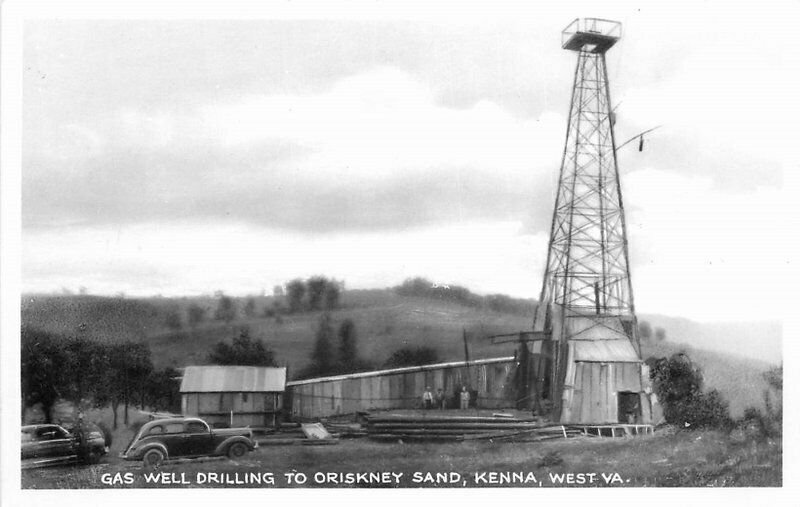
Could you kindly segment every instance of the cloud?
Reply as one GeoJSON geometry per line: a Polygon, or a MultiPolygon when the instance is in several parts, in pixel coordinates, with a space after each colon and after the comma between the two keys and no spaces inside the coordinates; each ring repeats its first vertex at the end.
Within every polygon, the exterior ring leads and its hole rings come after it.
{"type": "MultiPolygon", "coordinates": [[[[532,11],[522,19],[465,24],[392,21],[187,21],[152,22],[48,21],[26,25],[22,179],[25,287],[32,290],[84,286],[98,292],[245,291],[318,272],[347,279],[349,286],[384,286],[418,274],[463,283],[476,290],[537,296],[563,140],[574,56],[558,49],[558,32],[571,14],[532,11]]],[[[787,58],[796,39],[789,15],[776,17],[769,9],[698,4],[674,14],[674,7],[610,8],[609,16],[625,22],[625,38],[609,54],[612,99],[618,106],[617,141],[657,124],[665,125],[647,138],[643,153],[631,146],[619,153],[629,229],[638,310],[702,318],[773,314],[771,279],[781,278],[781,248],[771,248],[782,216],[775,203],[794,143],[796,60],[787,58]]]]}
{"type": "Polygon", "coordinates": [[[528,298],[539,291],[537,266],[544,263],[546,235],[523,234],[519,222],[466,221],[458,225],[423,227],[397,232],[342,232],[326,235],[294,233],[247,224],[232,224],[226,221],[199,222],[195,221],[164,222],[160,221],[122,227],[75,227],[54,237],[46,231],[27,232],[23,246],[24,261],[23,274],[26,291],[57,291],[64,287],[74,290],[83,285],[92,293],[113,294],[121,291],[131,295],[186,295],[208,293],[220,288],[232,294],[251,294],[295,278],[322,273],[344,279],[350,288],[392,286],[409,277],[424,275],[444,283],[466,283],[471,289],[483,292],[503,292],[528,298]]]}
{"type": "Polygon", "coordinates": [[[430,223],[446,223],[474,217],[505,219],[532,215],[531,194],[554,174],[560,151],[560,115],[549,113],[535,119],[519,119],[493,103],[482,101],[467,109],[454,109],[437,104],[430,89],[406,73],[394,68],[380,68],[341,80],[325,93],[310,95],[256,95],[181,111],[163,110],[150,114],[128,108],[62,127],[61,133],[28,150],[23,185],[24,217],[28,226],[63,223],[124,223],[145,220],[198,217],[246,219],[267,226],[313,230],[369,228],[395,229],[430,223]]]}

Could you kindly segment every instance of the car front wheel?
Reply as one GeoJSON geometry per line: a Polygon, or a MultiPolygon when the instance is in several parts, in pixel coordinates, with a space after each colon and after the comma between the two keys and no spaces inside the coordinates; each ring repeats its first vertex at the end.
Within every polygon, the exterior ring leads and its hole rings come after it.
{"type": "Polygon", "coordinates": [[[154,468],[160,466],[163,462],[165,458],[164,454],[161,450],[157,449],[150,449],[144,454],[143,459],[144,466],[147,468],[154,468]]]}
{"type": "Polygon", "coordinates": [[[240,442],[237,442],[232,444],[228,450],[228,457],[232,459],[241,458],[247,453],[248,449],[244,443],[240,442]]]}

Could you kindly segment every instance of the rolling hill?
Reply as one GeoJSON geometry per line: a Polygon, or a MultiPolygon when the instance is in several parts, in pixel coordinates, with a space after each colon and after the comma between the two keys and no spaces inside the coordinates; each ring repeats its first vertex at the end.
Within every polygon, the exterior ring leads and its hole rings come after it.
{"type": "MultiPolygon", "coordinates": [[[[208,319],[193,328],[187,326],[185,316],[190,305],[202,306],[210,318],[218,301],[213,297],[128,299],[88,296],[25,295],[22,302],[22,323],[63,335],[82,335],[102,340],[134,340],[149,343],[157,367],[205,364],[209,349],[218,342],[231,339],[246,325],[251,336],[263,339],[275,352],[280,363],[290,366],[290,375],[307,364],[321,312],[308,312],[278,317],[265,317],[264,309],[271,306],[273,297],[254,297],[256,310],[249,319],[242,316],[230,323],[208,319]],[[168,327],[169,316],[182,315],[181,330],[168,327]]],[[[483,306],[417,296],[402,296],[389,289],[377,290],[349,290],[342,293],[341,308],[332,312],[334,326],[348,317],[356,323],[360,355],[379,367],[393,351],[404,346],[433,346],[444,361],[464,359],[464,331],[467,337],[471,359],[513,355],[514,344],[492,345],[487,336],[529,329],[531,325],[533,301],[529,311],[496,311],[483,306]]],[[[683,350],[703,368],[707,388],[718,388],[730,402],[733,415],[739,415],[748,406],[761,406],[763,391],[766,386],[760,374],[781,359],[773,360],[736,355],[733,351],[749,351],[753,349],[727,345],[752,340],[756,331],[762,343],[778,344],[772,350],[780,351],[780,324],[744,326],[742,335],[737,334],[737,326],[717,326],[668,317],[649,315],[642,318],[667,330],[667,341],[643,344],[643,356],[666,356],[683,350]]]]}

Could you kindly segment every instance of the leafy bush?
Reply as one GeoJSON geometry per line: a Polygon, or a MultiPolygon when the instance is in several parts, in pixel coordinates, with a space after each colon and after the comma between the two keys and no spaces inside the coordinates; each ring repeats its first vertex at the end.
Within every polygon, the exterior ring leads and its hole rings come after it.
{"type": "Polygon", "coordinates": [[[243,327],[240,331],[239,336],[234,338],[231,344],[221,341],[214,346],[208,357],[209,362],[213,364],[222,365],[276,366],[274,352],[266,346],[261,339],[252,339],[249,334],[249,328],[243,327]]]}
{"type": "Polygon", "coordinates": [[[703,392],[703,378],[701,369],[684,353],[678,353],[668,358],[649,358],[647,362],[656,393],[664,408],[664,415],[667,422],[682,428],[692,429],[701,428],[731,428],[732,422],[729,413],[728,404],[717,390],[703,392]]]}
{"type": "Polygon", "coordinates": [[[756,408],[750,407],[746,409],[742,418],[736,422],[741,429],[747,430],[754,427],[761,439],[778,437],[782,435],[782,404],[783,370],[781,366],[770,369],[762,375],[767,382],[768,387],[764,392],[764,397],[765,411],[763,412],[756,408]]]}

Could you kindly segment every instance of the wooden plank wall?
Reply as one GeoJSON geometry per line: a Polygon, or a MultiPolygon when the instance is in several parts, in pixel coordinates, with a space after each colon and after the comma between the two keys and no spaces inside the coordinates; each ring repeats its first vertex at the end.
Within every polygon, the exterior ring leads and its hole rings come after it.
{"type": "Polygon", "coordinates": [[[182,413],[186,416],[196,416],[204,419],[210,424],[217,422],[230,424],[230,410],[234,411],[234,424],[238,426],[249,426],[260,427],[271,423],[273,409],[282,410],[283,393],[240,393],[182,393],[182,413]]]}
{"type": "MultiPolygon", "coordinates": [[[[575,362],[573,385],[573,389],[570,406],[562,411],[562,423],[594,424],[617,423],[618,418],[617,392],[632,392],[643,393],[643,387],[639,363],[615,362],[602,363],[596,362],[575,362]]],[[[649,423],[651,419],[649,403],[642,403],[642,423],[649,423]]]]}
{"type": "Polygon", "coordinates": [[[478,407],[483,408],[509,408],[514,406],[514,389],[509,385],[513,380],[514,360],[505,362],[480,365],[452,367],[410,372],[341,379],[286,386],[292,401],[291,413],[295,416],[311,419],[339,414],[349,414],[364,410],[418,408],[422,405],[421,396],[428,385],[435,394],[440,387],[447,396],[453,398],[463,385],[478,392],[478,407]]]}

